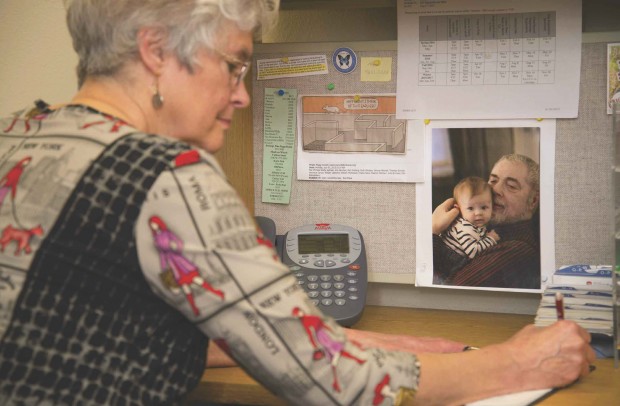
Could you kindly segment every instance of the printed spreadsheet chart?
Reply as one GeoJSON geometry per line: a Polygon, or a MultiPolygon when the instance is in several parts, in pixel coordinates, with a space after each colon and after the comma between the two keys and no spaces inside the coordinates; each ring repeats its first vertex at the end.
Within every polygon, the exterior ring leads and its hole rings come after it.
{"type": "Polygon", "coordinates": [[[510,85],[553,84],[555,80],[556,59],[556,16],[554,11],[513,14],[458,15],[421,16],[419,22],[419,59],[418,86],[510,85]]]}

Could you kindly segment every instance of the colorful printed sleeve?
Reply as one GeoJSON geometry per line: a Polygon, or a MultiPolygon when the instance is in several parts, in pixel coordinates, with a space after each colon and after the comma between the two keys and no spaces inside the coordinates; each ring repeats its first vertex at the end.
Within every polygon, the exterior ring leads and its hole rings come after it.
{"type": "Polygon", "coordinates": [[[334,404],[395,405],[411,398],[417,389],[419,376],[418,360],[412,354],[362,348],[347,340],[342,328],[332,319],[325,316],[311,303],[295,278],[279,260],[274,250],[256,229],[254,221],[235,192],[220,173],[212,158],[193,150],[179,156],[171,169],[162,173],[151,188],[136,225],[137,248],[142,269],[153,290],[162,298],[181,312],[209,337],[232,356],[253,377],[276,394],[293,404],[322,405],[334,404]]]}

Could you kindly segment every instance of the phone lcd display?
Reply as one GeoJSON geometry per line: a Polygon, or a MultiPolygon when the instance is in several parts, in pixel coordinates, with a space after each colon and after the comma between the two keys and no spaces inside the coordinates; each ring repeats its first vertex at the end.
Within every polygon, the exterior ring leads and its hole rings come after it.
{"type": "Polygon", "coordinates": [[[307,254],[339,253],[349,253],[349,238],[348,234],[300,234],[298,237],[298,251],[300,255],[307,254]]]}

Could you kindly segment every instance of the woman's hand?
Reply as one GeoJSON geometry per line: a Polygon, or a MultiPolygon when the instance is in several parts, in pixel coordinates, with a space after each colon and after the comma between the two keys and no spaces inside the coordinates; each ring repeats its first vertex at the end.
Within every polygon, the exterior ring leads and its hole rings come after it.
{"type": "Polygon", "coordinates": [[[541,387],[555,387],[567,385],[584,376],[590,372],[590,365],[596,358],[595,354],[589,344],[591,338],[588,332],[572,321],[559,321],[548,327],[539,328],[532,325],[525,327],[504,344],[514,363],[522,372],[523,376],[529,376],[532,381],[538,381],[541,387]]]}
{"type": "Polygon", "coordinates": [[[421,364],[420,386],[415,400],[421,404],[443,405],[450,404],[464,404],[480,399],[522,391],[565,386],[586,375],[590,372],[589,366],[596,356],[589,345],[590,337],[586,331],[572,321],[559,321],[551,326],[542,328],[531,325],[525,327],[508,340],[502,343],[485,347],[477,351],[469,351],[451,354],[439,354],[423,353],[418,356],[421,364]]]}

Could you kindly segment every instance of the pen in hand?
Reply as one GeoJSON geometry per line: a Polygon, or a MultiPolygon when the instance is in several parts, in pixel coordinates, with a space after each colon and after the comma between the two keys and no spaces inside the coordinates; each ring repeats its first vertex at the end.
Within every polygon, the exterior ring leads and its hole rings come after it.
{"type": "MultiPolygon", "coordinates": [[[[555,304],[556,308],[557,320],[564,320],[565,317],[564,312],[564,301],[563,294],[560,292],[556,292],[555,297],[555,304]]],[[[596,366],[591,364],[590,366],[589,364],[589,372],[593,372],[596,368],[596,366]]]]}
{"type": "Polygon", "coordinates": [[[563,294],[560,292],[556,292],[555,297],[555,304],[556,308],[557,320],[564,320],[564,309],[563,294]]]}

